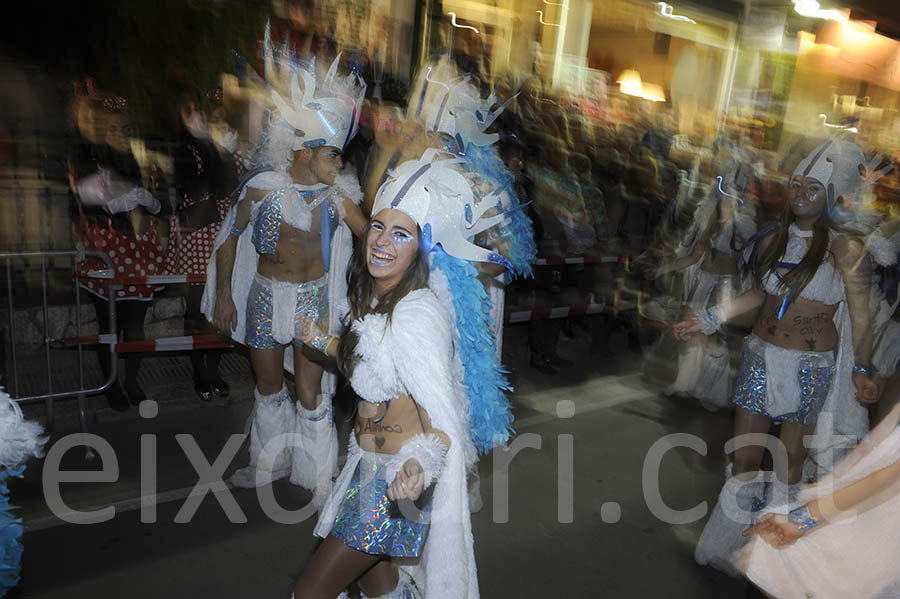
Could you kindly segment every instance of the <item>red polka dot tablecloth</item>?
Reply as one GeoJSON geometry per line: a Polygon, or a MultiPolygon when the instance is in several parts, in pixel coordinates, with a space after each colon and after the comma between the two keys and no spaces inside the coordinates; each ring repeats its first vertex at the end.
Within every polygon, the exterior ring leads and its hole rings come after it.
{"type": "MultiPolygon", "coordinates": [[[[123,234],[115,230],[110,226],[88,221],[86,225],[87,233],[82,242],[86,250],[96,250],[107,254],[111,261],[115,276],[119,278],[141,278],[149,276],[163,274],[165,264],[159,236],[155,228],[151,226],[144,235],[123,234]]],[[[88,271],[105,269],[106,265],[100,259],[89,258],[77,264],[77,273],[81,276],[80,283],[82,287],[104,299],[109,299],[108,282],[101,279],[86,278],[88,271]]],[[[163,289],[160,285],[154,286],[135,284],[117,290],[115,299],[128,299],[151,300],[155,290],[163,289]]]]}

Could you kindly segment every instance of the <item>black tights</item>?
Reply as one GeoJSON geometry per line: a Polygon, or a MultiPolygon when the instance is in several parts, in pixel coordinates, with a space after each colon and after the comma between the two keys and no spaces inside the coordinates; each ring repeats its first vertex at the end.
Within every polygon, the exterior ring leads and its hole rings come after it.
{"type": "Polygon", "coordinates": [[[367,554],[349,547],[330,534],[321,544],[296,584],[295,599],[334,599],[355,580],[359,579],[359,587],[367,597],[375,597],[389,593],[395,589],[398,583],[398,575],[396,567],[381,556],[367,554]]]}

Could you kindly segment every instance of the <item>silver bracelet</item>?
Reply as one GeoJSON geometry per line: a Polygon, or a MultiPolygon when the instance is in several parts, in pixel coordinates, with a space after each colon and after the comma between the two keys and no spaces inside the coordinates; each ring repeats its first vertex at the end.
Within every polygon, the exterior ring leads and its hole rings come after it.
{"type": "Polygon", "coordinates": [[[819,523],[817,519],[811,514],[807,504],[805,504],[792,510],[788,514],[788,520],[798,528],[801,532],[806,533],[807,531],[817,527],[819,523]]]}
{"type": "Polygon", "coordinates": [[[327,355],[327,350],[329,343],[333,340],[332,336],[325,333],[320,332],[315,335],[310,342],[310,346],[322,353],[327,355]]]}

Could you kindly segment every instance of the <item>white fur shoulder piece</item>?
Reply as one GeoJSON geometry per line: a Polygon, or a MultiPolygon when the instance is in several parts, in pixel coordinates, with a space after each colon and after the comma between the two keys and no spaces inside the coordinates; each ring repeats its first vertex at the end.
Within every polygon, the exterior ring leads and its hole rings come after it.
{"type": "Polygon", "coordinates": [[[338,188],[340,192],[352,201],[355,205],[360,205],[363,199],[363,193],[356,175],[350,168],[346,168],[339,172],[335,179],[334,185],[338,188]]]}
{"type": "Polygon", "coordinates": [[[0,389],[0,468],[13,468],[23,463],[30,457],[41,457],[43,453],[43,447],[47,440],[41,425],[35,422],[25,420],[17,403],[10,398],[8,394],[0,389]]]}
{"type": "Polygon", "coordinates": [[[291,185],[292,179],[289,173],[281,171],[267,171],[258,174],[247,182],[247,187],[255,189],[265,190],[269,191],[273,190],[277,190],[291,185]]]}
{"type": "Polygon", "coordinates": [[[865,244],[868,251],[877,264],[884,266],[890,266],[896,263],[898,250],[896,236],[889,240],[884,237],[877,230],[866,237],[865,244]]]}
{"type": "Polygon", "coordinates": [[[357,335],[359,340],[355,352],[360,358],[354,367],[350,382],[356,393],[364,400],[375,403],[380,403],[393,398],[404,391],[398,376],[392,358],[392,340],[390,332],[386,330],[387,318],[385,314],[369,314],[353,322],[352,329],[357,335]]]}

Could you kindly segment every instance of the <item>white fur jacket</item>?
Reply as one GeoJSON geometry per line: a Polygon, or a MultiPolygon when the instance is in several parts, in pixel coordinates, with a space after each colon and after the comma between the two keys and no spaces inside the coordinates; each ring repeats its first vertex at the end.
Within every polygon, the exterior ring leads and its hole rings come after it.
{"type": "MultiPolygon", "coordinates": [[[[420,289],[410,293],[396,305],[389,325],[385,315],[370,314],[352,323],[352,328],[359,336],[357,351],[362,360],[356,364],[351,381],[354,390],[364,399],[378,402],[406,391],[428,414],[434,427],[445,432],[452,439],[445,466],[437,480],[433,496],[430,532],[418,564],[402,567],[410,574],[427,599],[475,599],[479,598],[466,480],[467,468],[474,463],[476,453],[470,437],[468,418],[469,401],[454,352],[453,339],[456,330],[452,316],[431,289],[420,289]]],[[[347,461],[322,512],[314,534],[324,538],[330,532],[345,492],[360,459],[360,451],[352,436],[347,461]]]]}
{"type": "MultiPolygon", "coordinates": [[[[237,311],[237,326],[230,336],[239,343],[244,343],[246,323],[246,304],[254,274],[257,270],[258,254],[252,242],[255,211],[251,215],[250,223],[239,237],[232,277],[232,295],[237,311]]],[[[252,178],[241,191],[238,202],[230,210],[222,224],[214,244],[214,249],[207,267],[207,280],[201,304],[202,313],[212,322],[215,309],[216,295],[216,259],[218,250],[228,238],[236,217],[237,204],[244,200],[247,188],[274,190],[290,185],[290,177],[283,173],[265,172],[252,178]]],[[[352,232],[342,219],[331,241],[331,255],[327,275],[329,306],[329,333],[335,335],[340,335],[339,311],[338,307],[346,297],[346,271],[352,251],[352,232]]],[[[362,193],[355,175],[346,169],[336,177],[334,186],[357,205],[362,201],[362,193]]],[[[333,396],[336,385],[336,376],[326,371],[322,381],[322,392],[333,396]]],[[[285,369],[293,373],[293,348],[289,345],[285,354],[285,369]]],[[[307,187],[314,190],[325,185],[307,187]]]]}

